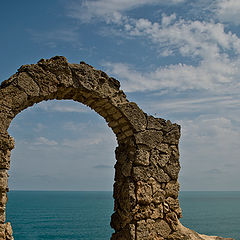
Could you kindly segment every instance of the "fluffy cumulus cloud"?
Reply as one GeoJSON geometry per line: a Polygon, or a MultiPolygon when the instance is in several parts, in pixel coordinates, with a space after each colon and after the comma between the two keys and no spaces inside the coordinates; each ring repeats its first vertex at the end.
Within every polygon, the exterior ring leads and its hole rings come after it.
{"type": "MultiPolygon", "coordinates": [[[[118,78],[123,80],[123,89],[131,92],[138,91],[158,90],[166,88],[183,91],[188,89],[207,90],[226,93],[239,91],[239,78],[240,72],[239,68],[240,60],[240,39],[236,34],[226,30],[223,23],[214,21],[214,19],[226,19],[231,16],[238,22],[238,14],[234,17],[240,6],[237,1],[227,0],[219,0],[215,1],[210,4],[211,11],[215,14],[211,19],[201,20],[187,20],[179,16],[175,13],[169,15],[163,14],[160,21],[153,21],[143,18],[138,19],[129,17],[126,13],[130,10],[146,5],[160,4],[164,4],[164,1],[147,0],[135,1],[125,1],[95,0],[93,1],[74,1],[68,8],[68,15],[76,19],[89,22],[94,18],[102,19],[107,24],[111,23],[112,33],[117,33],[121,32],[121,36],[130,37],[136,40],[145,40],[146,47],[154,47],[160,58],[176,56],[181,59],[178,64],[173,64],[161,65],[150,72],[144,72],[135,70],[133,66],[123,62],[109,62],[105,63],[106,70],[118,78]],[[188,60],[185,64],[184,59],[188,60]]],[[[183,0],[171,0],[167,4],[176,4],[186,2],[183,0]]]]}
{"type": "Polygon", "coordinates": [[[216,15],[216,16],[220,21],[225,22],[232,23],[236,25],[240,25],[240,13],[239,15],[240,9],[240,2],[235,0],[218,0],[217,2],[216,0],[216,5],[214,11],[216,15]]]}
{"type": "Polygon", "coordinates": [[[236,62],[231,63],[219,61],[220,62],[210,62],[208,66],[207,62],[202,62],[199,66],[195,66],[183,64],[171,65],[157,68],[155,71],[144,73],[134,70],[134,68],[127,64],[121,63],[111,63],[109,62],[104,64],[108,72],[110,72],[119,79],[123,79],[122,84],[123,89],[127,92],[148,91],[167,89],[171,90],[176,89],[181,91],[194,89],[209,90],[215,92],[229,92],[233,91],[235,92],[239,91],[238,75],[239,71],[236,67],[236,62]],[[211,66],[213,69],[215,71],[211,71],[211,66]]]}
{"type": "Polygon", "coordinates": [[[226,32],[223,24],[219,23],[200,21],[194,21],[181,19],[177,19],[175,14],[168,16],[163,14],[161,22],[152,22],[147,19],[130,20],[124,24],[123,28],[126,34],[136,38],[140,37],[149,40],[163,58],[176,55],[193,60],[194,64],[185,64],[183,63],[160,66],[151,72],[143,73],[135,71],[129,65],[122,63],[106,63],[107,70],[121,79],[125,80],[126,89],[130,91],[156,90],[164,88],[184,90],[191,89],[201,89],[222,92],[229,92],[239,90],[239,76],[240,72],[238,67],[240,63],[240,41],[239,37],[231,32],[226,32]]]}
{"type": "Polygon", "coordinates": [[[161,23],[155,22],[151,22],[147,19],[142,18],[137,20],[129,27],[129,23],[127,26],[129,34],[133,36],[143,36],[149,39],[154,43],[158,45],[163,52],[167,49],[169,53],[169,55],[178,52],[183,56],[200,57],[205,58],[207,54],[211,58],[219,55],[221,51],[229,51],[234,50],[240,53],[239,46],[240,48],[240,41],[238,37],[230,32],[225,32],[223,24],[211,22],[186,20],[182,19],[176,20],[176,13],[169,16],[165,15],[162,16],[161,23]]]}

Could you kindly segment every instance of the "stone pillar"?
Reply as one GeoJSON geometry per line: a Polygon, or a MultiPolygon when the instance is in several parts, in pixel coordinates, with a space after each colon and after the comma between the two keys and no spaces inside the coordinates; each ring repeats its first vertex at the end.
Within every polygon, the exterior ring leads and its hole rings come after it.
{"type": "Polygon", "coordinates": [[[136,204],[135,183],[132,177],[132,168],[136,149],[131,139],[129,139],[127,143],[123,143],[118,146],[115,151],[116,155],[117,162],[115,165],[115,175],[114,192],[113,196],[115,200],[114,205],[114,213],[111,219],[111,226],[115,229],[115,233],[113,235],[111,239],[113,240],[124,239],[135,239],[135,225],[133,221],[133,209],[135,208],[136,204]]]}
{"type": "Polygon", "coordinates": [[[7,202],[8,182],[8,170],[10,167],[10,161],[11,151],[14,147],[14,141],[12,137],[11,137],[7,134],[1,134],[0,137],[0,240],[13,240],[11,224],[9,223],[5,223],[6,218],[5,213],[6,206],[7,202]]]}
{"type": "MultiPolygon", "coordinates": [[[[112,216],[111,226],[117,231],[112,235],[112,240],[151,240],[163,240],[167,238],[175,231],[178,224],[178,220],[181,216],[181,210],[179,206],[178,195],[179,190],[178,175],[180,170],[178,145],[180,136],[180,126],[164,120],[155,118],[151,116],[144,116],[147,120],[145,127],[138,127],[139,131],[135,131],[132,137],[124,140],[116,149],[115,182],[114,186],[115,212],[112,216]]],[[[139,116],[137,123],[141,123],[139,116]]],[[[132,116],[134,120],[134,112],[132,116]]]]}

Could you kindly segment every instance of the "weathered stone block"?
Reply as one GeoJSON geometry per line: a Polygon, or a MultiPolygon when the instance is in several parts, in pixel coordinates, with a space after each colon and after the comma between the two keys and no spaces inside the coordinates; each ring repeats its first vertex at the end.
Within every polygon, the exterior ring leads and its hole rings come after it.
{"type": "Polygon", "coordinates": [[[157,119],[152,116],[148,116],[147,119],[147,129],[162,130],[164,126],[165,124],[165,123],[164,121],[164,125],[163,125],[161,121],[157,121],[159,120],[157,119]]]}
{"type": "Polygon", "coordinates": [[[127,103],[118,105],[119,109],[121,109],[122,114],[130,120],[130,122],[135,130],[136,131],[140,131],[146,129],[147,121],[146,122],[146,117],[142,110],[134,103],[133,102],[129,102],[127,103]]]}
{"type": "Polygon", "coordinates": [[[179,189],[180,187],[178,182],[176,181],[171,181],[167,183],[165,188],[166,194],[166,196],[170,196],[171,197],[176,198],[178,197],[179,189]]]}
{"type": "Polygon", "coordinates": [[[171,163],[167,164],[164,168],[165,172],[172,178],[170,179],[176,180],[178,179],[178,175],[180,170],[180,166],[179,162],[174,162],[176,163],[171,163]]]}
{"type": "Polygon", "coordinates": [[[137,235],[139,239],[144,240],[159,239],[163,239],[167,238],[170,233],[171,233],[171,229],[167,223],[163,220],[156,221],[148,219],[149,220],[142,220],[137,222],[137,235]]]}
{"type": "Polygon", "coordinates": [[[162,132],[154,130],[145,130],[147,131],[140,132],[136,134],[135,133],[136,143],[139,144],[145,145],[148,146],[151,150],[152,148],[156,148],[162,143],[163,137],[163,136],[162,132]]]}
{"type": "Polygon", "coordinates": [[[149,180],[149,182],[151,185],[153,193],[153,202],[157,204],[161,203],[165,201],[165,192],[162,188],[160,183],[153,178],[151,177],[149,180]]]}
{"type": "Polygon", "coordinates": [[[137,222],[137,235],[139,239],[144,240],[148,240],[153,239],[151,235],[151,233],[152,225],[150,225],[156,221],[152,220],[151,222],[146,222],[146,220],[142,220],[137,222]]]}
{"type": "Polygon", "coordinates": [[[19,73],[17,80],[17,83],[20,88],[23,89],[28,96],[39,96],[40,91],[39,87],[35,81],[33,81],[33,79],[25,72],[21,72],[23,73],[19,73]]]}
{"type": "Polygon", "coordinates": [[[123,125],[128,123],[128,120],[127,122],[126,118],[123,117],[121,118],[117,121],[119,124],[119,125],[123,125]]]}
{"type": "Polygon", "coordinates": [[[150,217],[153,219],[157,219],[165,217],[164,216],[164,210],[162,202],[161,204],[157,205],[154,209],[150,217]]]}
{"type": "Polygon", "coordinates": [[[161,118],[156,118],[152,116],[148,116],[147,119],[147,129],[151,129],[160,130],[164,132],[165,133],[167,133],[171,131],[175,128],[177,127],[180,131],[180,126],[176,124],[171,123],[171,121],[170,120],[166,120],[161,118]]]}
{"type": "Polygon", "coordinates": [[[10,114],[11,115],[13,116],[10,116],[9,117],[9,113],[1,112],[1,109],[0,112],[0,132],[2,133],[6,131],[10,125],[12,118],[14,115],[12,111],[10,114]]]}
{"type": "Polygon", "coordinates": [[[163,220],[159,220],[161,221],[156,221],[154,228],[156,229],[158,237],[160,235],[161,237],[166,238],[168,237],[172,230],[171,229],[167,223],[163,220]]]}
{"type": "Polygon", "coordinates": [[[175,125],[175,126],[170,132],[166,133],[165,137],[164,135],[164,139],[163,141],[164,143],[173,144],[179,144],[180,134],[180,129],[179,125],[175,125]]]}
{"type": "Polygon", "coordinates": [[[172,210],[176,213],[179,218],[183,217],[182,216],[181,209],[179,204],[179,200],[171,197],[168,197],[166,200],[166,202],[169,206],[171,210],[172,210]]]}
{"type": "Polygon", "coordinates": [[[151,177],[155,178],[158,182],[168,182],[170,181],[170,177],[161,169],[151,165],[146,168],[147,167],[139,166],[133,167],[133,178],[137,181],[143,181],[147,182],[151,177]]]}
{"type": "Polygon", "coordinates": [[[113,106],[107,110],[108,115],[113,115],[119,113],[117,109],[113,106]]]}
{"type": "Polygon", "coordinates": [[[3,207],[0,207],[0,223],[4,223],[6,219],[5,214],[5,207],[1,206],[3,207]]]}
{"type": "Polygon", "coordinates": [[[115,128],[119,126],[118,122],[117,122],[113,120],[109,122],[108,125],[110,128],[115,128]]]}
{"type": "Polygon", "coordinates": [[[4,190],[8,188],[8,175],[7,170],[3,169],[0,169],[0,189],[3,189],[4,190]]]}
{"type": "Polygon", "coordinates": [[[178,160],[179,158],[179,151],[177,146],[179,145],[170,145],[169,150],[170,151],[172,156],[176,159],[178,160]]]}
{"type": "Polygon", "coordinates": [[[128,179],[126,179],[126,180],[122,186],[119,198],[119,204],[120,208],[126,212],[128,212],[131,216],[131,211],[134,207],[136,204],[135,186],[133,182],[132,182],[128,179]]]}
{"type": "Polygon", "coordinates": [[[152,219],[154,220],[161,219],[164,217],[163,204],[154,204],[152,203],[148,205],[141,205],[137,204],[133,211],[134,215],[133,219],[137,221],[141,220],[152,219]]]}
{"type": "Polygon", "coordinates": [[[4,169],[8,169],[10,168],[11,152],[10,150],[6,150],[4,151],[0,150],[0,168],[4,169]]]}
{"type": "Polygon", "coordinates": [[[159,144],[157,147],[158,150],[162,153],[169,154],[170,152],[169,145],[165,143],[161,143],[163,144],[159,144]]]}
{"type": "Polygon", "coordinates": [[[154,165],[158,165],[162,168],[163,167],[169,162],[170,156],[169,154],[161,154],[159,150],[155,149],[154,148],[151,152],[151,156],[150,160],[154,165]]]}
{"type": "Polygon", "coordinates": [[[62,56],[57,56],[48,60],[43,59],[37,63],[39,64],[38,65],[45,70],[48,74],[51,73],[54,75],[59,82],[59,84],[63,85],[64,87],[68,87],[73,85],[72,73],[70,68],[70,64],[68,63],[66,58],[62,56]]]}
{"type": "Polygon", "coordinates": [[[12,150],[14,147],[15,141],[14,143],[14,138],[6,134],[1,134],[0,137],[0,149],[3,150],[12,150]]]}
{"type": "Polygon", "coordinates": [[[130,177],[131,176],[132,168],[132,162],[131,161],[127,161],[123,163],[121,168],[122,174],[126,177],[130,177]]]}
{"type": "Polygon", "coordinates": [[[0,205],[1,207],[5,207],[7,203],[8,198],[7,195],[6,191],[0,191],[0,205]]]}
{"type": "Polygon", "coordinates": [[[148,184],[144,182],[140,181],[138,181],[136,185],[137,185],[136,190],[137,202],[140,204],[149,204],[151,203],[153,199],[152,198],[152,187],[148,184]]]}
{"type": "Polygon", "coordinates": [[[115,112],[117,113],[113,114],[113,118],[115,121],[119,120],[122,116],[123,115],[119,112],[115,112]]]}
{"type": "Polygon", "coordinates": [[[138,151],[137,149],[136,156],[134,163],[135,165],[139,165],[148,166],[149,164],[149,158],[150,156],[149,151],[141,149],[139,149],[138,151]]]}
{"type": "Polygon", "coordinates": [[[124,134],[125,136],[129,137],[133,135],[133,130],[130,129],[130,130],[125,131],[124,134]]]}
{"type": "Polygon", "coordinates": [[[126,125],[121,128],[123,132],[124,132],[130,129],[130,126],[128,125],[126,125]]]}
{"type": "Polygon", "coordinates": [[[4,97],[5,95],[4,100],[5,104],[4,105],[11,109],[12,112],[17,113],[24,109],[27,104],[28,99],[27,98],[27,94],[23,91],[25,90],[21,90],[14,86],[8,86],[8,88],[6,89],[2,89],[3,95],[4,97]]]}
{"type": "Polygon", "coordinates": [[[54,74],[50,72],[43,69],[42,66],[38,65],[24,65],[26,66],[22,66],[19,70],[19,73],[26,72],[33,80],[38,85],[39,89],[39,96],[46,96],[44,97],[51,95],[52,93],[56,93],[58,86],[60,82],[59,81],[54,74]]]}
{"type": "Polygon", "coordinates": [[[145,219],[151,218],[151,216],[155,207],[154,206],[153,204],[145,205],[141,205],[137,204],[133,210],[133,215],[134,213],[133,218],[136,222],[137,221],[145,219]]]}
{"type": "Polygon", "coordinates": [[[160,189],[154,193],[153,196],[153,202],[158,204],[164,202],[165,196],[165,191],[160,189]]]}

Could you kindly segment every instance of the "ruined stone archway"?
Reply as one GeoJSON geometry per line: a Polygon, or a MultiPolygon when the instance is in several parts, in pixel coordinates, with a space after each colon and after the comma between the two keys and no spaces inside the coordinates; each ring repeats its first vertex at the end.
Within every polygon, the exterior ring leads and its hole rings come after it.
{"type": "Polygon", "coordinates": [[[181,210],[179,206],[178,195],[179,190],[178,175],[180,169],[178,144],[180,136],[180,126],[159,118],[155,118],[146,114],[134,103],[127,100],[126,96],[120,88],[120,83],[103,72],[92,67],[82,62],[78,64],[71,64],[63,57],[57,56],[48,60],[42,59],[36,64],[22,66],[18,72],[2,83],[0,87],[0,187],[0,240],[12,240],[12,232],[10,223],[5,223],[5,207],[7,202],[8,180],[8,170],[10,166],[10,154],[14,146],[14,141],[7,131],[12,120],[18,113],[32,105],[44,100],[57,99],[71,99],[82,103],[90,107],[105,119],[116,136],[118,143],[116,150],[116,156],[114,192],[114,212],[111,219],[111,225],[115,231],[111,239],[116,240],[162,240],[167,239],[171,240],[190,239],[222,239],[200,235],[182,226],[178,220],[181,216],[181,210]]]}

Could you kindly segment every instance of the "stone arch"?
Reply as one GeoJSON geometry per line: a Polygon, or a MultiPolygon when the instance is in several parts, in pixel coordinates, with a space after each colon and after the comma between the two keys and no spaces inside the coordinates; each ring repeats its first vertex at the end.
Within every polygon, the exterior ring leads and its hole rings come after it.
{"type": "Polygon", "coordinates": [[[180,136],[180,126],[160,118],[155,118],[146,114],[134,103],[128,101],[117,80],[83,62],[79,64],[71,64],[63,57],[57,56],[47,60],[41,59],[37,64],[25,65],[18,69],[18,72],[2,83],[0,87],[0,213],[0,239],[7,240],[13,239],[10,223],[5,223],[5,207],[7,202],[8,180],[8,171],[10,167],[10,154],[14,146],[14,141],[7,131],[12,120],[18,113],[34,104],[44,100],[57,99],[71,99],[82,103],[90,107],[103,117],[116,135],[118,146],[115,151],[116,155],[114,193],[114,212],[111,219],[111,225],[115,231],[111,240],[126,240],[205,239],[193,231],[183,227],[178,220],[181,216],[181,210],[179,206],[178,195],[179,190],[178,175],[180,169],[178,144],[180,136]]]}

